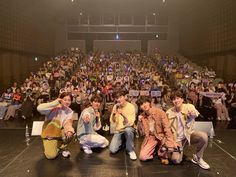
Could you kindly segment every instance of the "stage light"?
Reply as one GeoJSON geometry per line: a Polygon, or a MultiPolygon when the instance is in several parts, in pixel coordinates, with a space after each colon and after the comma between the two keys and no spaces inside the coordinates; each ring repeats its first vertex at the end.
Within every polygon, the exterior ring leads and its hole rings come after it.
{"type": "Polygon", "coordinates": [[[38,61],[38,58],[36,57],[33,59],[36,61],[38,61]]]}
{"type": "Polygon", "coordinates": [[[155,14],[157,13],[153,13],[153,16],[157,15],[155,14]]]}
{"type": "Polygon", "coordinates": [[[83,14],[84,13],[80,12],[79,15],[82,16],[83,14]]]}
{"type": "Polygon", "coordinates": [[[157,33],[155,37],[158,38],[159,36],[157,33]]]}
{"type": "Polygon", "coordinates": [[[116,34],[116,38],[115,36],[116,40],[119,40],[119,34],[116,34]]]}

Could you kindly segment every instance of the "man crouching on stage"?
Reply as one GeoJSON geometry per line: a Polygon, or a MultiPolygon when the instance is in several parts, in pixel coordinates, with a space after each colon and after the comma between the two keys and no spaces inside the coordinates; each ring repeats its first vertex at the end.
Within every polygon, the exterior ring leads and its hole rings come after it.
{"type": "Polygon", "coordinates": [[[78,121],[77,130],[77,134],[80,145],[81,143],[82,148],[86,154],[91,154],[93,153],[92,148],[104,148],[108,146],[109,145],[109,141],[104,137],[95,132],[101,128],[101,123],[99,110],[102,100],[101,96],[97,95],[93,95],[90,100],[90,106],[84,109],[82,112],[78,121]]]}

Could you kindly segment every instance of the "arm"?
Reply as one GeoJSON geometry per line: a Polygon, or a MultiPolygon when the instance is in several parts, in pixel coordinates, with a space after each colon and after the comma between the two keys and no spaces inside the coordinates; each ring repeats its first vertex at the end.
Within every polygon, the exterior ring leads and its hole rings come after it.
{"type": "Polygon", "coordinates": [[[102,126],[101,125],[100,114],[97,110],[95,114],[96,115],[95,122],[94,126],[93,127],[95,131],[99,130],[102,126]]]}
{"type": "Polygon", "coordinates": [[[90,116],[89,112],[84,112],[82,116],[82,119],[85,124],[88,124],[90,121],[90,116]]]}
{"type": "Polygon", "coordinates": [[[73,117],[73,112],[71,112],[68,116],[64,123],[64,125],[63,125],[65,133],[68,138],[69,138],[70,136],[71,138],[74,133],[74,129],[72,125],[73,125],[73,119],[72,115],[73,117]]]}
{"type": "Polygon", "coordinates": [[[144,126],[143,125],[143,121],[142,121],[144,118],[142,114],[138,116],[137,129],[138,131],[141,136],[145,135],[144,126]]]}
{"type": "Polygon", "coordinates": [[[116,109],[116,105],[114,105],[112,109],[112,111],[110,117],[110,123],[115,123],[116,121],[116,111],[117,113],[116,109]]]}
{"type": "Polygon", "coordinates": [[[52,109],[59,105],[60,103],[59,99],[57,99],[53,101],[48,103],[45,103],[38,105],[37,109],[40,113],[44,115],[48,115],[52,109]]]}
{"type": "Polygon", "coordinates": [[[163,130],[163,134],[164,133],[166,138],[166,142],[165,143],[168,148],[175,148],[177,147],[177,143],[176,145],[173,134],[171,130],[171,126],[168,118],[167,117],[166,113],[163,111],[161,111],[161,116],[160,114],[161,118],[163,130]]]}
{"type": "Polygon", "coordinates": [[[128,110],[127,112],[122,112],[124,111],[118,110],[118,111],[123,118],[124,119],[123,124],[126,126],[124,127],[132,126],[134,125],[135,119],[135,108],[131,103],[131,105],[128,110]]]}
{"type": "Polygon", "coordinates": [[[194,119],[199,116],[200,113],[198,112],[194,105],[190,104],[188,104],[188,108],[189,106],[187,116],[188,119],[194,119]]]}

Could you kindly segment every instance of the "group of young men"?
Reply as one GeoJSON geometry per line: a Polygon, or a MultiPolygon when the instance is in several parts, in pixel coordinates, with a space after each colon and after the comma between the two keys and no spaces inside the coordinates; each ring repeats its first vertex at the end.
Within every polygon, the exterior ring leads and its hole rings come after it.
{"type": "MultiPolygon", "coordinates": [[[[140,110],[138,115],[136,115],[135,106],[127,101],[127,97],[125,91],[118,91],[115,95],[116,103],[113,107],[110,117],[110,123],[114,125],[115,129],[110,145],[107,139],[96,132],[98,130],[102,127],[101,122],[101,118],[99,110],[102,99],[99,95],[94,95],[90,101],[90,106],[83,110],[79,118],[77,126],[77,137],[82,148],[86,154],[93,154],[92,148],[104,148],[109,146],[109,150],[113,154],[117,153],[124,146],[131,160],[136,160],[137,158],[134,145],[135,129],[137,128],[139,133],[145,136],[142,143],[139,158],[142,161],[152,160],[156,152],[159,157],[162,164],[169,164],[169,159],[175,164],[179,164],[183,159],[183,151],[187,144],[192,145],[196,145],[196,154],[193,154],[192,162],[204,169],[209,169],[210,167],[203,159],[203,154],[208,144],[208,135],[204,132],[194,131],[193,126],[196,118],[200,114],[192,104],[184,104],[183,94],[179,91],[173,92],[171,98],[174,106],[165,112],[161,109],[152,107],[150,99],[145,97],[138,100],[137,104],[140,110]],[[138,117],[137,123],[136,121],[136,117],[138,117]]],[[[72,136],[75,132],[72,126],[72,119],[71,112],[68,102],[70,98],[60,96],[58,100],[54,101],[54,104],[50,103],[45,103],[38,106],[38,111],[46,115],[44,129],[43,127],[42,136],[44,144],[44,154],[49,159],[55,159],[61,152],[64,157],[68,157],[70,155],[69,151],[65,150],[65,146],[70,142],[72,136]],[[57,136],[53,135],[57,132],[57,136]],[[54,140],[54,144],[50,142],[54,140]]]]}

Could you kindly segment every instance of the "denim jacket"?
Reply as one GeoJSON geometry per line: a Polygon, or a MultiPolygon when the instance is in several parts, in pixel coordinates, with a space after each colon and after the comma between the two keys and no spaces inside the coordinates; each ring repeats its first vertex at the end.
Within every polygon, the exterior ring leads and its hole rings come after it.
{"type": "Polygon", "coordinates": [[[95,132],[101,128],[101,123],[99,118],[98,121],[98,125],[100,126],[96,126],[96,117],[94,109],[91,106],[83,110],[78,121],[77,128],[77,134],[78,138],[79,138],[84,135],[91,134],[97,134],[97,132],[95,132]],[[90,119],[91,120],[87,123],[84,122],[83,117],[86,114],[88,114],[90,119]]]}

